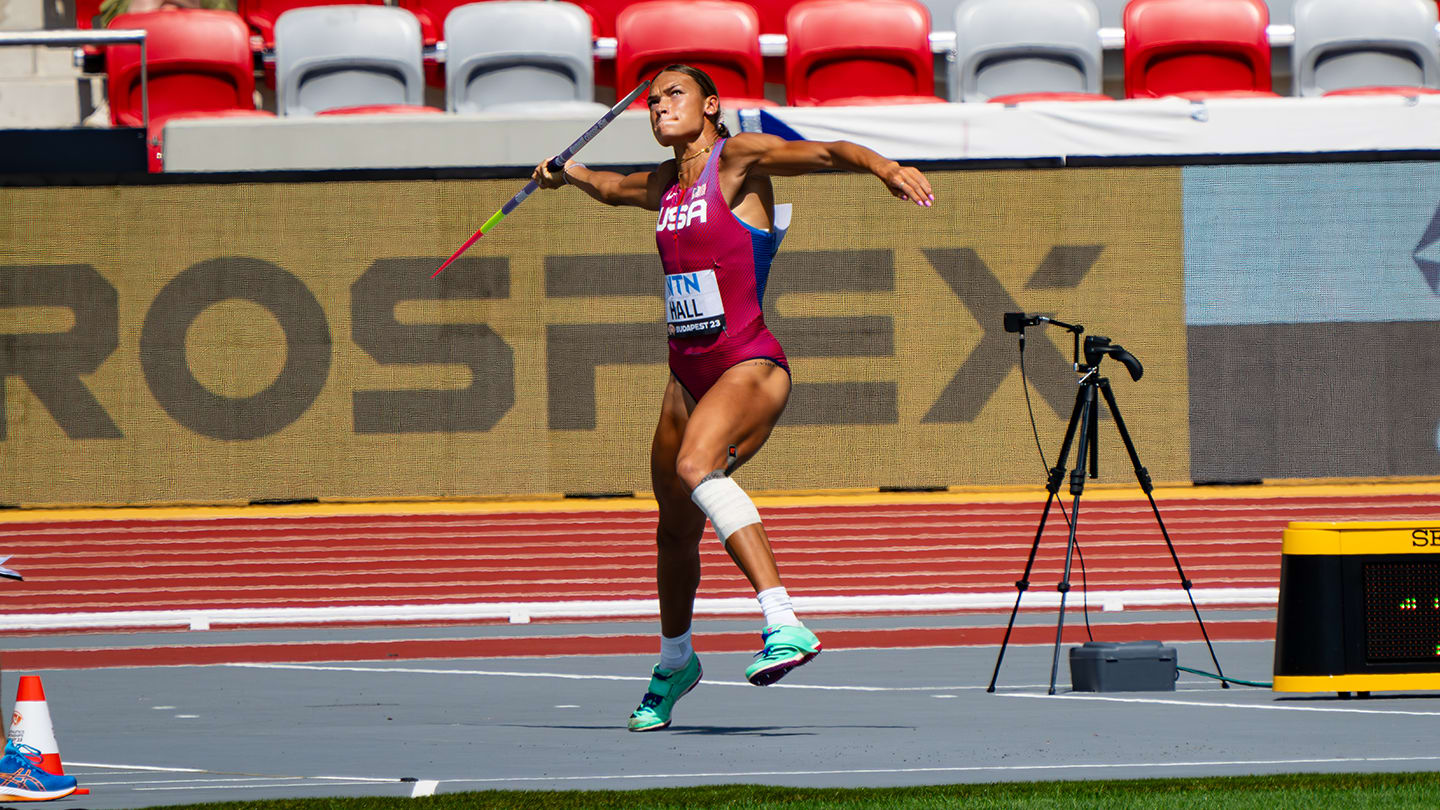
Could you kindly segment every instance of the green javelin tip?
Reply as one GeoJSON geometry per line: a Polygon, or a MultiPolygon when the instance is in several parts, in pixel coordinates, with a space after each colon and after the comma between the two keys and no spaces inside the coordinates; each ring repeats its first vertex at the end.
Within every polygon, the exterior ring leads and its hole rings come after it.
{"type": "Polygon", "coordinates": [[[496,211],[479,229],[482,234],[486,233],[505,217],[505,214],[501,211],[496,211]]]}

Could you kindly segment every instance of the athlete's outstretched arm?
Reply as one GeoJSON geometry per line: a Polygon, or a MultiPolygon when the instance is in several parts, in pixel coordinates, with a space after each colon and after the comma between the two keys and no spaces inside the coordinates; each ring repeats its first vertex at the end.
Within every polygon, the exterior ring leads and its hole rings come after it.
{"type": "Polygon", "coordinates": [[[913,167],[903,166],[865,147],[846,141],[823,142],[809,141],[788,141],[777,136],[758,133],[742,133],[729,140],[723,155],[727,169],[732,165],[742,173],[758,173],[771,176],[794,176],[827,169],[873,174],[882,181],[895,197],[929,207],[934,201],[933,190],[924,175],[913,167]]]}
{"type": "Polygon", "coordinates": [[[611,205],[628,205],[658,211],[662,189],[660,183],[668,164],[663,164],[660,170],[631,173],[627,175],[614,172],[592,170],[571,159],[561,172],[551,172],[544,161],[537,167],[532,177],[542,188],[551,189],[567,184],[577,187],[596,200],[611,205]]]}

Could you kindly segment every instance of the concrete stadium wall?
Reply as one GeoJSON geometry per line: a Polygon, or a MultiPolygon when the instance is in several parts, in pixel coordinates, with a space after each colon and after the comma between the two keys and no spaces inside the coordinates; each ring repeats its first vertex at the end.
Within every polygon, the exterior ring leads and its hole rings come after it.
{"type": "MultiPolygon", "coordinates": [[[[29,46],[0,46],[0,128],[50,128],[75,126],[88,114],[93,111],[99,80],[84,77],[74,63],[72,49],[29,46]]],[[[42,0],[0,0],[0,31],[27,31],[73,27],[73,8],[68,19],[62,13],[63,2],[47,3],[42,0]]]]}

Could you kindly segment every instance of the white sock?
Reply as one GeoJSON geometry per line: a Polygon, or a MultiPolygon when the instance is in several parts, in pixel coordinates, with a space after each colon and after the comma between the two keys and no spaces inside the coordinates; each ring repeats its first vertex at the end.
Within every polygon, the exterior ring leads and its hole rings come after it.
{"type": "Polygon", "coordinates": [[[791,599],[783,586],[777,586],[757,593],[757,598],[764,613],[766,626],[773,625],[780,625],[803,626],[794,611],[791,599]]]}
{"type": "Polygon", "coordinates": [[[691,642],[691,630],[687,630],[682,635],[672,638],[661,635],[661,651],[659,665],[660,669],[671,670],[679,669],[684,666],[693,654],[693,648],[691,642]]]}

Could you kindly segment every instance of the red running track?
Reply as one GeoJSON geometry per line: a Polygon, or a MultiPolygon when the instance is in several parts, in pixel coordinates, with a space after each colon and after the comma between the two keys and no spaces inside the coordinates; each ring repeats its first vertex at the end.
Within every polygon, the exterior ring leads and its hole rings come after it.
{"type": "MultiPolygon", "coordinates": [[[[654,509],[491,513],[366,514],[359,505],[354,515],[309,516],[263,510],[215,518],[134,517],[106,520],[29,520],[23,515],[0,524],[0,548],[27,580],[3,584],[9,615],[240,608],[281,608],[653,598],[654,509]]],[[[1043,498],[1000,503],[938,503],[900,496],[892,503],[761,507],[789,591],[806,597],[1012,592],[1032,542],[1043,498]]],[[[1278,584],[1281,532],[1288,521],[1440,519],[1439,492],[1395,495],[1179,498],[1159,505],[1186,573],[1198,588],[1274,588],[1278,584]]],[[[1091,499],[1083,502],[1079,536],[1090,590],[1176,588],[1179,581],[1147,502],[1139,494],[1132,500],[1091,499]]],[[[749,597],[752,592],[708,530],[702,546],[702,598],[749,597]]],[[[1065,522],[1053,509],[1031,580],[1036,589],[1058,582],[1063,562],[1065,522]]]]}

